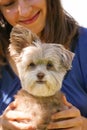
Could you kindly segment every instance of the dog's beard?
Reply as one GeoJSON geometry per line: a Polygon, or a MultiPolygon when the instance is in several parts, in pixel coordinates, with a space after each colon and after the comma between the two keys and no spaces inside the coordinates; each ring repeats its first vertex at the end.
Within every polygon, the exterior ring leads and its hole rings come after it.
{"type": "Polygon", "coordinates": [[[21,79],[23,88],[24,89],[30,93],[31,94],[35,96],[46,96],[44,97],[49,96],[51,96],[55,94],[59,89],[60,91],[62,81],[62,77],[65,75],[55,73],[55,72],[50,71],[50,72],[47,71],[41,67],[42,71],[43,69],[42,73],[44,74],[44,78],[42,80],[38,79],[37,75],[39,72],[37,69],[33,71],[29,72],[30,71],[24,72],[22,70],[22,74],[20,75],[22,75],[21,79]]]}

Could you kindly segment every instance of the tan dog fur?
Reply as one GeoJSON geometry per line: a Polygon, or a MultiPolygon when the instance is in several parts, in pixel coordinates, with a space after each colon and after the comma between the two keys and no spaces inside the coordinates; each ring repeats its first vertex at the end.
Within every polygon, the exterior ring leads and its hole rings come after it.
{"type": "MultiPolygon", "coordinates": [[[[61,88],[63,79],[68,70],[70,70],[72,66],[71,66],[74,54],[71,52],[67,50],[61,45],[54,43],[42,43],[38,37],[29,30],[26,28],[19,25],[16,25],[12,30],[10,39],[11,45],[10,43],[9,50],[11,55],[15,61],[18,71],[22,86],[22,90],[19,91],[15,97],[15,102],[17,103],[17,107],[13,110],[22,111],[30,117],[32,117],[32,119],[26,122],[29,124],[32,124],[33,128],[35,128],[35,130],[47,130],[47,125],[50,121],[51,119],[51,115],[56,112],[66,109],[67,109],[62,100],[63,95],[60,90],[61,88]]],[[[5,130],[10,130],[7,128],[5,128],[5,130]]]]}

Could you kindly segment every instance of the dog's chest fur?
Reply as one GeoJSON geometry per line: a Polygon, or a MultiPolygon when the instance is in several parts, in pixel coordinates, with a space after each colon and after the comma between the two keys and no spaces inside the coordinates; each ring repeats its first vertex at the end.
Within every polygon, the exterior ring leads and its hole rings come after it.
{"type": "Polygon", "coordinates": [[[16,96],[15,99],[18,103],[19,102],[16,108],[14,109],[17,110],[22,111],[30,117],[33,119],[29,120],[29,123],[32,123],[33,127],[37,130],[46,130],[47,125],[50,121],[51,120],[51,116],[52,114],[62,110],[66,109],[66,108],[62,102],[61,100],[63,95],[62,94],[61,92],[56,93],[54,96],[46,97],[35,97],[31,95],[24,90],[20,90],[16,96]]]}

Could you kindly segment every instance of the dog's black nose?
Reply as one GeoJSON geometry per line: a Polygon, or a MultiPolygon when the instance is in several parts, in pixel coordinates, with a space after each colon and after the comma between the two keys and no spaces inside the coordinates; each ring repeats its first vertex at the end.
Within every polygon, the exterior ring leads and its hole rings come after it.
{"type": "Polygon", "coordinates": [[[37,76],[39,79],[43,79],[44,75],[44,73],[40,72],[37,74],[37,76]]]}

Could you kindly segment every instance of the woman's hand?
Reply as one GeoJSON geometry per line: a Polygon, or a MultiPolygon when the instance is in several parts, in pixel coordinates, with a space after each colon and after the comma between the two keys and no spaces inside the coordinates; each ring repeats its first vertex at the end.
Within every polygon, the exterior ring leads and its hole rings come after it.
{"type": "Polygon", "coordinates": [[[17,106],[16,105],[15,101],[11,103],[6,109],[0,119],[0,123],[2,127],[2,129],[0,129],[1,130],[11,130],[9,129],[14,130],[35,130],[35,128],[33,128],[31,124],[28,122],[30,121],[32,117],[28,117],[28,115],[25,115],[27,114],[19,111],[17,111],[13,109],[17,106]]]}
{"type": "MultiPolygon", "coordinates": [[[[62,111],[57,113],[52,116],[52,122],[48,125],[48,129],[53,130],[55,129],[59,130],[57,129],[66,130],[87,130],[87,119],[81,116],[80,111],[75,107],[66,101],[66,98],[64,98],[64,102],[68,107],[69,109],[62,111]]],[[[2,123],[2,128],[4,129],[0,129],[1,130],[10,130],[8,129],[15,130],[34,130],[36,129],[31,126],[33,125],[28,122],[32,120],[32,117],[30,117],[25,113],[18,111],[15,110],[16,105],[15,101],[11,103],[7,108],[4,113],[1,117],[0,120],[1,125],[2,123]]]]}
{"type": "Polygon", "coordinates": [[[64,101],[65,105],[67,105],[69,109],[59,112],[53,115],[52,116],[52,122],[48,125],[48,129],[50,129],[55,130],[53,129],[57,130],[55,129],[59,130],[61,129],[62,130],[87,130],[87,119],[81,116],[80,111],[78,109],[68,102],[67,101],[65,97],[64,96],[64,101]]]}

